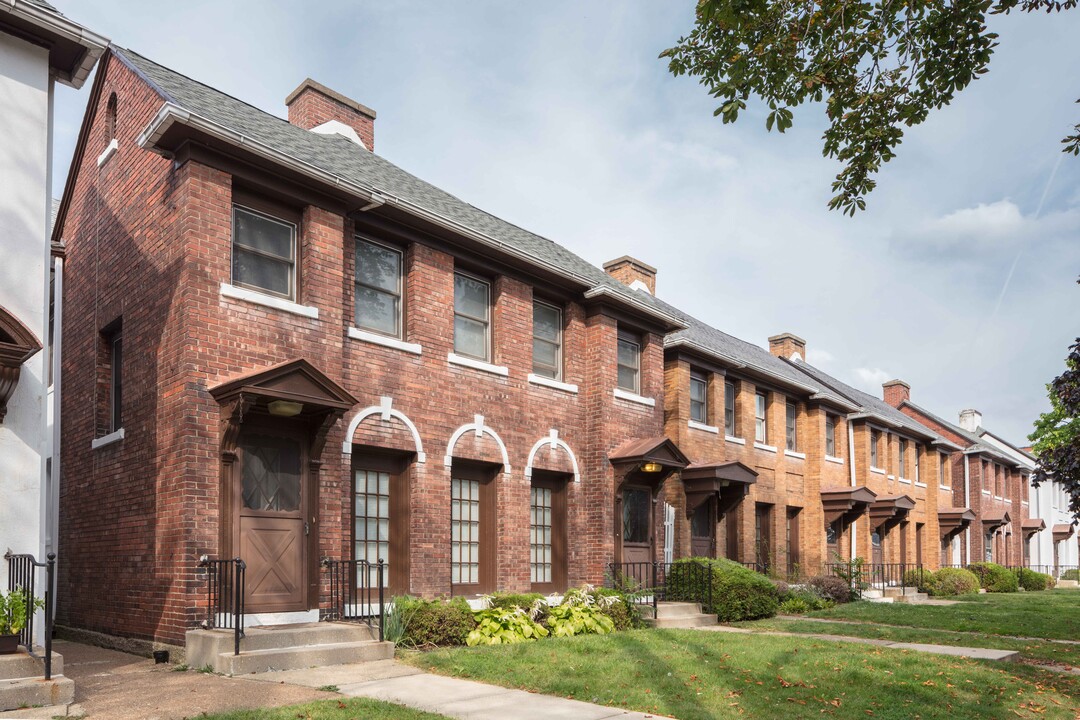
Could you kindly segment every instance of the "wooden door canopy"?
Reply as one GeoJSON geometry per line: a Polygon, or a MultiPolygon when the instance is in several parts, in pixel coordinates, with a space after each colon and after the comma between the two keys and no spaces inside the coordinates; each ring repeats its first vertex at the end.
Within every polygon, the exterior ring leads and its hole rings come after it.
{"type": "Polygon", "coordinates": [[[30,329],[0,305],[0,423],[2,423],[7,411],[7,403],[13,394],[19,379],[22,365],[42,348],[42,344],[30,329]]]}
{"type": "Polygon", "coordinates": [[[1055,524],[1052,529],[1054,542],[1060,541],[1068,539],[1074,534],[1075,524],[1055,524]]]}
{"type": "Polygon", "coordinates": [[[1023,534],[1025,539],[1037,532],[1043,531],[1046,527],[1045,521],[1040,518],[1034,518],[1030,519],[1024,519],[1021,524],[1023,534]]]}
{"type": "Polygon", "coordinates": [[[733,461],[722,463],[692,464],[684,469],[681,473],[686,499],[686,512],[689,519],[697,509],[711,497],[717,497],[717,517],[721,517],[738,505],[741,500],[749,493],[750,486],[756,482],[758,473],[748,466],[740,462],[733,461]]]}
{"type": "Polygon", "coordinates": [[[877,531],[884,531],[902,521],[915,506],[915,501],[907,495],[895,495],[893,496],[879,496],[871,505],[869,511],[871,529],[877,531]]]}
{"type": "Polygon", "coordinates": [[[1011,519],[1008,511],[1003,512],[989,513],[984,515],[982,519],[984,527],[984,531],[988,532],[1005,525],[1009,523],[1011,519]]]}
{"type": "Polygon", "coordinates": [[[968,508],[964,507],[950,507],[938,511],[939,528],[941,540],[943,540],[968,527],[976,518],[976,514],[968,508]]]}
{"type": "Polygon", "coordinates": [[[288,416],[292,421],[309,426],[313,433],[309,460],[318,462],[329,429],[346,411],[358,403],[354,397],[305,359],[297,359],[247,373],[212,388],[208,391],[222,406],[222,453],[235,451],[240,428],[246,416],[258,415],[268,417],[274,414],[270,404],[280,401],[298,404],[300,409],[288,416]]]}
{"type": "Polygon", "coordinates": [[[623,476],[617,483],[617,488],[627,483],[648,486],[655,492],[659,489],[664,480],[674,472],[687,467],[691,462],[670,439],[661,436],[649,438],[628,440],[609,453],[609,461],[623,476]]]}
{"type": "Polygon", "coordinates": [[[826,487],[821,489],[821,496],[826,524],[832,524],[841,519],[845,526],[862,516],[878,496],[875,493],[864,486],[844,487],[826,487]]]}

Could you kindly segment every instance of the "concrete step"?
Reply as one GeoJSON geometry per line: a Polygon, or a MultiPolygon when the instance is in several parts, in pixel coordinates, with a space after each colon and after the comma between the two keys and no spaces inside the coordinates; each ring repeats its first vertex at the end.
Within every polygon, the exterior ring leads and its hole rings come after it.
{"type": "Polygon", "coordinates": [[[367,641],[347,642],[247,651],[240,654],[224,653],[217,656],[213,665],[216,672],[235,675],[299,669],[368,661],[391,659],[394,654],[394,644],[390,642],[367,641]]]}
{"type": "Polygon", "coordinates": [[[916,604],[928,600],[928,594],[915,592],[916,593],[895,597],[896,602],[907,603],[914,603],[916,604]]]}
{"type": "Polygon", "coordinates": [[[892,603],[897,599],[893,597],[867,597],[864,592],[864,598],[870,602],[879,603],[892,603]]]}
{"type": "Polygon", "coordinates": [[[909,596],[917,594],[918,592],[917,588],[913,587],[887,587],[883,589],[883,596],[888,597],[899,598],[905,596],[909,596]]]}
{"type": "MultiPolygon", "coordinates": [[[[377,630],[373,631],[364,624],[348,623],[321,622],[291,625],[248,627],[241,641],[241,652],[351,642],[371,641],[377,638],[377,630]]],[[[224,653],[232,653],[234,649],[234,635],[232,630],[193,630],[186,633],[186,653],[188,665],[197,668],[212,662],[212,657],[224,653]]]]}
{"type": "MultiPolygon", "coordinates": [[[[43,677],[44,673],[44,660],[32,657],[21,648],[17,653],[0,655],[0,680],[43,677]]],[[[63,674],[63,657],[58,653],[52,652],[52,672],[54,676],[63,674]]],[[[43,656],[44,651],[41,647],[36,649],[38,656],[43,656]]]]}
{"type": "Polygon", "coordinates": [[[49,682],[40,677],[34,678],[11,679],[0,681],[0,711],[15,710],[21,708],[32,708],[40,706],[53,706],[70,704],[74,700],[75,684],[73,680],[64,676],[54,675],[49,682]]]}
{"type": "Polygon", "coordinates": [[[701,614],[701,607],[698,603],[684,602],[666,602],[659,602],[657,606],[657,618],[661,619],[668,618],[674,618],[694,616],[701,614]]]}
{"type": "Polygon", "coordinates": [[[718,624],[716,615],[697,614],[691,615],[665,618],[661,618],[653,620],[645,620],[646,624],[651,627],[658,628],[692,628],[699,627],[714,626],[718,624]]]}
{"type": "Polygon", "coordinates": [[[874,600],[879,599],[883,597],[882,591],[877,589],[867,589],[862,592],[863,599],[870,600],[874,600]]]}

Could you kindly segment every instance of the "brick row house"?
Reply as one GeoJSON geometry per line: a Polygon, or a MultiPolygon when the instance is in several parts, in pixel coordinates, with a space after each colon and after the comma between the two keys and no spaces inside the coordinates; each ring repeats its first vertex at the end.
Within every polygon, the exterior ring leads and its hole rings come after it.
{"type": "Polygon", "coordinates": [[[805,342],[790,333],[772,337],[768,350],[729,336],[655,297],[656,269],[627,256],[597,268],[557,244],[496,218],[407,173],[374,153],[376,112],[309,79],[287,97],[288,121],[258,109],[115,45],[102,56],[54,235],[68,242],[63,405],[66,427],[61,505],[62,595],[68,598],[110,596],[110,604],[69,601],[60,610],[65,625],[176,645],[203,618],[205,583],[199,558],[245,558],[249,625],[317,620],[329,593],[323,559],[387,560],[387,592],[474,597],[497,590],[559,592],[582,583],[603,583],[612,563],[644,563],[692,555],[728,557],[777,574],[811,574],[837,558],[935,566],[980,510],[955,490],[963,442],[805,364],[805,342]]]}

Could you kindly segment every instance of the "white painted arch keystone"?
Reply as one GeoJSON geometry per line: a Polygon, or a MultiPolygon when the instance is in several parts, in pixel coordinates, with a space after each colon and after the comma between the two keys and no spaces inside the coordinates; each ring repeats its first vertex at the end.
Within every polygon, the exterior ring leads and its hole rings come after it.
{"type": "Polygon", "coordinates": [[[425,463],[426,455],[423,450],[421,437],[414,423],[402,412],[392,407],[393,401],[391,397],[382,396],[380,400],[380,405],[367,407],[362,410],[353,418],[348,427],[343,445],[343,453],[350,456],[352,452],[352,440],[355,433],[363,421],[372,416],[379,415],[382,422],[388,422],[392,419],[396,419],[405,425],[413,437],[416,449],[418,463],[425,463]]]}
{"type": "Polygon", "coordinates": [[[526,479],[530,479],[532,475],[533,463],[536,453],[546,444],[552,448],[561,447],[567,454],[571,461],[575,482],[580,482],[580,477],[579,466],[575,455],[567,442],[559,437],[557,429],[551,429],[548,436],[540,439],[534,445],[529,453],[526,467],[524,473],[526,479]]]}
{"type": "Polygon", "coordinates": [[[451,435],[444,460],[444,465],[449,468],[452,464],[454,448],[459,439],[467,432],[473,431],[477,437],[486,434],[493,438],[500,450],[503,461],[504,472],[508,474],[511,472],[507,449],[501,437],[491,428],[485,424],[483,415],[474,415],[474,423],[469,423],[461,426],[451,435]]]}

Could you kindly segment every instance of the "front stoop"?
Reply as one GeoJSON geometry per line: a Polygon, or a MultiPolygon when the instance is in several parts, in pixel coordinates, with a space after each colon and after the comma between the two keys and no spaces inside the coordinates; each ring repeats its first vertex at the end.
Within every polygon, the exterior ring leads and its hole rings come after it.
{"type": "Polygon", "coordinates": [[[898,588],[884,588],[884,597],[891,598],[896,602],[903,603],[918,603],[928,599],[928,594],[918,592],[917,588],[898,588]]]}
{"type": "Polygon", "coordinates": [[[0,712],[42,706],[66,706],[74,700],[74,681],[63,675],[63,657],[57,653],[52,653],[52,680],[44,680],[44,661],[30,656],[24,651],[9,655],[0,655],[0,712]]]}
{"type": "Polygon", "coordinates": [[[308,668],[394,658],[394,643],[380,642],[373,631],[365,625],[342,623],[321,622],[304,624],[255,627],[247,629],[241,644],[241,654],[233,655],[234,638],[232,630],[193,630],[186,633],[186,657],[189,667],[200,669],[210,666],[215,672],[231,675],[236,675],[308,668]]]}
{"type": "Polygon", "coordinates": [[[702,613],[700,604],[687,602],[665,602],[658,602],[655,618],[644,618],[644,622],[651,627],[660,628],[689,628],[718,625],[717,616],[702,613]]]}

